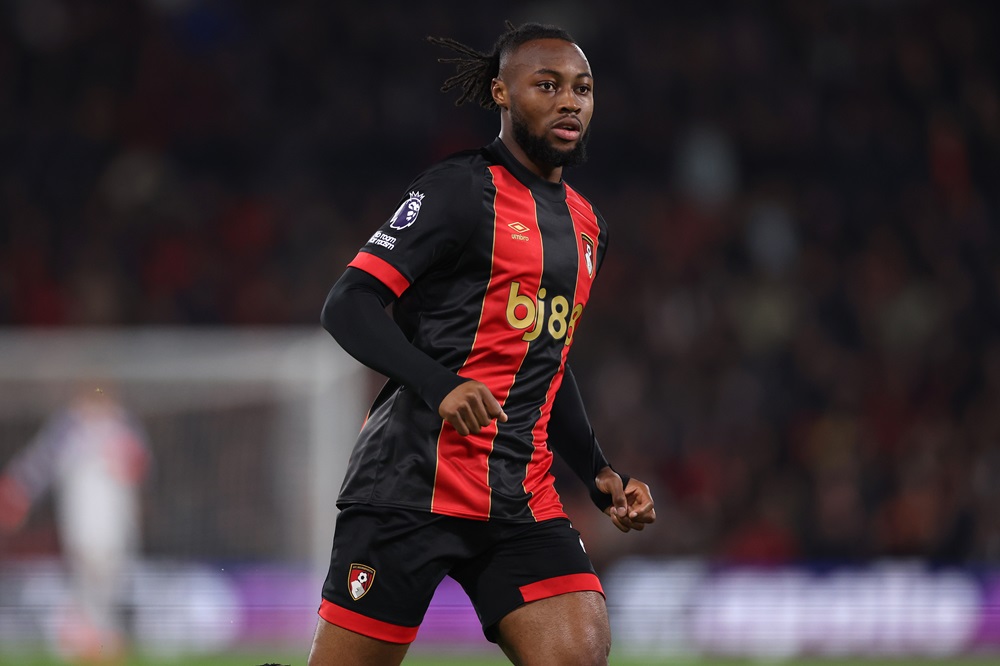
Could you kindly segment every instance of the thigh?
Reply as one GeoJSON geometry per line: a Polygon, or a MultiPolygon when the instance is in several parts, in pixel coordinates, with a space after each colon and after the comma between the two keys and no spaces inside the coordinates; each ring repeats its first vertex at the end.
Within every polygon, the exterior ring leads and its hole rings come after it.
{"type": "Polygon", "coordinates": [[[492,543],[474,558],[455,567],[450,573],[464,588],[476,609],[487,638],[495,643],[498,639],[497,626],[500,620],[516,609],[532,602],[577,592],[593,592],[602,599],[603,591],[590,560],[583,547],[579,534],[565,518],[536,523],[512,525],[490,524],[492,543]]]}
{"type": "Polygon", "coordinates": [[[596,591],[569,593],[543,599],[523,605],[506,615],[498,624],[498,643],[510,660],[518,666],[607,666],[611,642],[610,630],[604,597],[596,591]]]}

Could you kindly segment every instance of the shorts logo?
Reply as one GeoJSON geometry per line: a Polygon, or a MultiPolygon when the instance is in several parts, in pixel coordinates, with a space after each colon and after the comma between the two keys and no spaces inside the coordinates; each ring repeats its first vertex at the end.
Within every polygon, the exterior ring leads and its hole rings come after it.
{"type": "Polygon", "coordinates": [[[419,214],[425,194],[415,191],[411,191],[408,197],[400,206],[396,211],[391,219],[390,227],[394,229],[400,230],[410,226],[415,222],[419,214]]]}
{"type": "Polygon", "coordinates": [[[352,563],[349,571],[348,580],[348,587],[350,595],[354,600],[358,600],[364,596],[371,588],[376,573],[374,568],[362,564],[352,563]]]}

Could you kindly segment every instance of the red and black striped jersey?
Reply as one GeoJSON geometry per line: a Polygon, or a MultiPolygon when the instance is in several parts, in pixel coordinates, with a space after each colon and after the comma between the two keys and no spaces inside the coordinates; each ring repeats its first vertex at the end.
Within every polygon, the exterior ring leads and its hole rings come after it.
{"type": "Polygon", "coordinates": [[[547,443],[547,427],[554,399],[562,381],[566,359],[607,246],[607,225],[596,208],[567,184],[544,181],[519,164],[499,139],[485,148],[452,156],[430,168],[411,183],[396,210],[349,264],[379,279],[397,296],[392,315],[408,341],[457,375],[483,382],[501,403],[509,419],[463,438],[410,388],[389,381],[376,399],[355,445],[338,502],[341,506],[358,502],[413,508],[463,518],[532,521],[565,516],[550,470],[553,457],[547,443]]]}

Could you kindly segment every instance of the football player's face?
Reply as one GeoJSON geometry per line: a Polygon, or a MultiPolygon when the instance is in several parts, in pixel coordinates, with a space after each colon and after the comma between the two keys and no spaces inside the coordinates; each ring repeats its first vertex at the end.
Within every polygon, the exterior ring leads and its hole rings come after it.
{"type": "MultiPolygon", "coordinates": [[[[593,79],[587,60],[578,46],[560,39],[540,39],[522,45],[509,55],[497,80],[500,86],[498,103],[509,118],[514,137],[531,161],[550,168],[578,164],[585,160],[585,147],[594,107],[593,79]]],[[[494,90],[496,99],[498,90],[495,83],[494,90]]]]}

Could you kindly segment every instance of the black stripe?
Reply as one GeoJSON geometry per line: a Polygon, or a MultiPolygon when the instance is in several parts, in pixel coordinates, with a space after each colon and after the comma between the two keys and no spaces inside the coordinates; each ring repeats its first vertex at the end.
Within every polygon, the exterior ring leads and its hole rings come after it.
{"type": "Polygon", "coordinates": [[[490,462],[490,483],[493,490],[493,515],[523,519],[532,517],[523,486],[534,450],[532,432],[541,414],[552,379],[560,367],[565,340],[555,338],[547,331],[554,297],[562,296],[568,300],[571,308],[575,294],[578,260],[574,227],[565,203],[536,198],[536,220],[543,243],[543,270],[541,284],[545,290],[544,305],[544,317],[541,322],[542,331],[530,344],[528,353],[517,374],[508,399],[509,425],[501,423],[490,462]]]}

